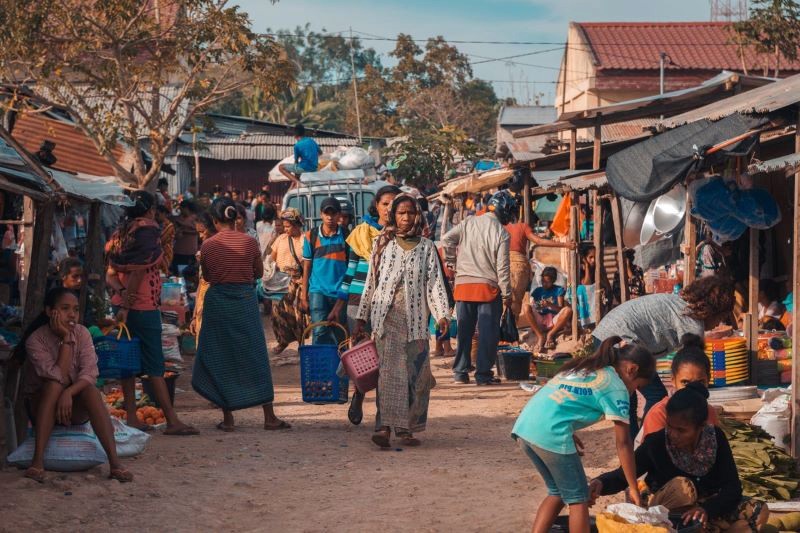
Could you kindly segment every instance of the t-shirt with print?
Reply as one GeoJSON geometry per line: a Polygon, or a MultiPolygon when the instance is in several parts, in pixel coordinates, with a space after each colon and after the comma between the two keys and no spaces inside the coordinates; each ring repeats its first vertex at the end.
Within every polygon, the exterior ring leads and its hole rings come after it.
{"type": "Polygon", "coordinates": [[[613,367],[609,366],[593,372],[567,373],[559,373],[531,398],[519,416],[512,430],[512,435],[540,448],[554,453],[565,454],[577,453],[573,438],[575,431],[585,428],[603,419],[623,422],[627,424],[629,420],[629,392],[613,367]]]}
{"type": "Polygon", "coordinates": [[[547,289],[543,287],[538,287],[532,291],[532,296],[537,310],[541,315],[550,314],[554,314],[558,312],[555,309],[558,305],[559,298],[564,296],[565,292],[564,288],[558,285],[554,285],[547,289]]]}
{"type": "Polygon", "coordinates": [[[303,259],[312,261],[308,293],[322,294],[328,297],[337,298],[342,280],[347,270],[348,262],[344,232],[340,227],[333,236],[324,236],[324,229],[320,228],[316,231],[306,232],[303,243],[303,259]],[[311,243],[312,233],[316,234],[316,242],[311,243]]]}

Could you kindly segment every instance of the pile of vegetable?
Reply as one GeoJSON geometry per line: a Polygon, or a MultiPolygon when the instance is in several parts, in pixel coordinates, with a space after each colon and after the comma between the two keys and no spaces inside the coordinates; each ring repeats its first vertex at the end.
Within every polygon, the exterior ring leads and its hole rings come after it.
{"type": "MultiPolygon", "coordinates": [[[[155,407],[153,403],[146,394],[142,394],[140,398],[137,402],[137,418],[139,422],[151,425],[157,425],[165,422],[164,414],[162,410],[155,407]]],[[[127,422],[127,414],[124,409],[123,400],[123,393],[119,390],[115,389],[105,395],[105,399],[110,415],[127,422]]]]}
{"type": "Polygon", "coordinates": [[[797,466],[791,456],[774,444],[770,435],[759,427],[728,418],[721,418],[719,424],[730,444],[745,496],[768,500],[789,500],[796,494],[799,484],[797,466]]]}

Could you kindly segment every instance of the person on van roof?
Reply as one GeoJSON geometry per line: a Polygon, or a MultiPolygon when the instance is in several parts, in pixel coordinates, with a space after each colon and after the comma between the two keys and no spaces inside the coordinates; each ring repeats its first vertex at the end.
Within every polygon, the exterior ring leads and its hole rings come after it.
{"type": "Polygon", "coordinates": [[[294,146],[294,164],[285,164],[279,165],[278,169],[283,175],[291,180],[295,186],[300,186],[299,176],[305,172],[315,172],[318,168],[318,158],[322,151],[316,142],[311,138],[305,136],[305,127],[301,124],[295,125],[295,134],[296,142],[294,146]]]}
{"type": "MultiPolygon", "coordinates": [[[[332,196],[324,199],[320,206],[322,225],[312,229],[306,233],[303,245],[303,257],[304,267],[301,300],[304,311],[310,312],[312,322],[326,321],[337,302],[340,286],[347,269],[348,259],[348,247],[345,241],[346,237],[345,231],[339,226],[338,222],[342,207],[338,199],[332,196]]],[[[344,339],[337,328],[335,332],[331,327],[317,327],[313,333],[313,344],[338,344],[344,339]]],[[[346,313],[341,309],[337,322],[346,324],[346,313]]]]}

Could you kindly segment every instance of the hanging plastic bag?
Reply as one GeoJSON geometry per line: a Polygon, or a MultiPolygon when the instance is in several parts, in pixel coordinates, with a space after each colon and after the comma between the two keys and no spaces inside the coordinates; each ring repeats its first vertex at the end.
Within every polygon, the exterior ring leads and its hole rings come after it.
{"type": "Polygon", "coordinates": [[[517,329],[513,312],[510,309],[506,308],[501,318],[500,335],[500,341],[503,342],[515,343],[519,341],[519,334],[517,329]]]}

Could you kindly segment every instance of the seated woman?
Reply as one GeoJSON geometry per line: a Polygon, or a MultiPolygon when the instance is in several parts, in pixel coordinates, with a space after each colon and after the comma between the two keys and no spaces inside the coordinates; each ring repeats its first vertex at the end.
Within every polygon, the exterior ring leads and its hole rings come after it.
{"type": "Polygon", "coordinates": [[[86,328],[78,323],[79,313],[78,299],[72,291],[64,288],[56,288],[46,294],[44,312],[32,322],[23,335],[15,354],[18,359],[25,361],[26,375],[25,401],[31,421],[35,429],[35,450],[30,468],[25,472],[25,476],[41,483],[44,479],[44,452],[55,423],[66,425],[82,424],[89,420],[109,459],[110,478],[123,482],[132,481],[133,475],[124,468],[117,455],[113,429],[108,411],[95,384],[98,375],[97,358],[90,334],[86,328]]]}
{"type": "MultiPolygon", "coordinates": [[[[711,375],[711,369],[709,360],[704,351],[704,342],[702,338],[693,334],[685,334],[681,339],[681,345],[672,361],[671,369],[673,384],[676,391],[684,388],[691,383],[701,383],[704,387],[708,387],[711,375]]],[[[666,408],[669,398],[665,397],[653,406],[647,413],[643,422],[641,436],[643,438],[652,433],[662,431],[666,426],[667,412],[666,408]]],[[[716,409],[710,408],[708,416],[707,424],[718,425],[718,420],[716,409]]]]}
{"type": "Polygon", "coordinates": [[[541,278],[542,286],[535,289],[532,293],[532,303],[524,305],[522,311],[537,339],[537,343],[534,349],[534,353],[540,353],[544,349],[550,350],[555,348],[555,339],[558,334],[566,325],[572,316],[572,310],[564,301],[565,289],[555,283],[557,276],[557,270],[552,267],[547,267],[542,271],[541,278]]]}
{"type": "MultiPolygon", "coordinates": [[[[636,477],[646,475],[645,482],[652,494],[646,506],[664,505],[672,512],[681,513],[685,524],[695,520],[701,522],[708,531],[757,531],[767,518],[768,512],[761,502],[742,498],[742,487],[730,447],[722,431],[707,422],[709,416],[708,391],[701,383],[692,382],[672,396],[667,403],[666,431],[659,431],[648,435],[635,453],[636,477]]],[[[621,468],[604,474],[590,482],[591,502],[598,496],[614,494],[625,489],[628,485],[621,468]]]]}

